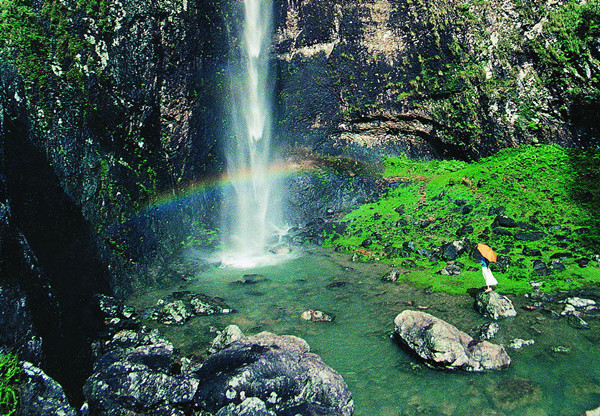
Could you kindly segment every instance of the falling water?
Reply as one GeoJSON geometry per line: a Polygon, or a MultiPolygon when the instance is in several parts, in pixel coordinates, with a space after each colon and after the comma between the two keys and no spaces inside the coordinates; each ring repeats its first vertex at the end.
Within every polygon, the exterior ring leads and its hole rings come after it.
{"type": "Polygon", "coordinates": [[[261,257],[265,253],[267,239],[272,230],[271,223],[274,216],[272,205],[272,183],[267,175],[272,159],[270,146],[271,98],[268,51],[270,40],[272,21],[272,9],[271,0],[244,0],[245,10],[245,18],[243,32],[241,75],[232,82],[233,107],[233,136],[226,146],[227,170],[232,182],[232,191],[226,195],[223,207],[225,236],[229,262],[237,263],[261,257]]]}

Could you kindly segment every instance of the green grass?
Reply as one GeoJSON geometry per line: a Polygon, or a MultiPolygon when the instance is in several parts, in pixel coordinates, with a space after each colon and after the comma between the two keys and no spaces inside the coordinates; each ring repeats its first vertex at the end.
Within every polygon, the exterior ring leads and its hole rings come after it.
{"type": "Polygon", "coordinates": [[[471,251],[456,259],[465,265],[463,271],[457,278],[433,274],[447,264],[443,261],[431,262],[427,257],[413,252],[401,253],[403,242],[413,242],[416,249],[434,250],[443,244],[462,239],[455,232],[464,225],[473,226],[473,232],[466,235],[472,248],[475,242],[486,242],[500,255],[508,258],[512,264],[505,270],[495,269],[499,283],[498,290],[507,293],[523,293],[531,290],[530,280],[542,281],[545,291],[566,290],[600,283],[600,269],[592,257],[600,252],[600,223],[596,215],[600,210],[600,151],[568,150],[555,145],[544,145],[502,150],[493,156],[473,163],[452,160],[442,161],[421,161],[404,158],[386,159],[384,176],[396,187],[377,202],[363,205],[343,218],[348,224],[345,234],[331,237],[331,244],[359,252],[364,260],[381,260],[410,270],[401,280],[417,285],[453,293],[465,293],[470,288],[484,285],[479,266],[471,251]],[[533,269],[534,260],[539,259],[548,264],[552,255],[561,252],[573,253],[573,257],[563,261],[565,271],[553,271],[549,276],[538,276],[533,269]],[[492,225],[496,214],[489,210],[504,207],[504,214],[520,223],[516,228],[506,228],[513,236],[495,235],[492,225]],[[517,240],[514,235],[519,232],[542,232],[544,237],[536,241],[517,240]],[[587,267],[582,268],[574,261],[580,258],[592,259],[587,267]],[[540,250],[541,257],[523,255],[523,250],[540,250]],[[469,214],[461,211],[466,204],[474,207],[469,214]],[[400,214],[395,209],[404,206],[404,213],[400,214]],[[463,200],[465,205],[457,205],[456,200],[463,200]],[[478,271],[466,271],[470,266],[478,271]],[[581,232],[582,227],[590,229],[581,232]]]}
{"type": "Polygon", "coordinates": [[[15,413],[18,405],[18,397],[14,387],[18,381],[22,370],[21,369],[18,358],[14,355],[10,354],[0,354],[0,416],[9,416],[15,413]]]}

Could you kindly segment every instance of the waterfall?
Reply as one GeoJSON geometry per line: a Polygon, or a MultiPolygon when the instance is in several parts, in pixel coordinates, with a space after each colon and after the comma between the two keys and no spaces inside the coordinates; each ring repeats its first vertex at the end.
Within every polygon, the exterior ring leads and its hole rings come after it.
{"type": "Polygon", "coordinates": [[[244,0],[245,16],[243,31],[242,58],[239,64],[241,71],[232,81],[232,135],[225,144],[225,151],[228,175],[231,179],[231,189],[224,195],[223,210],[223,225],[228,256],[234,262],[244,259],[260,257],[266,253],[267,239],[272,232],[271,222],[274,217],[272,195],[273,184],[268,175],[269,167],[272,163],[271,144],[271,122],[272,82],[269,72],[269,49],[272,30],[272,0],[244,0]]]}

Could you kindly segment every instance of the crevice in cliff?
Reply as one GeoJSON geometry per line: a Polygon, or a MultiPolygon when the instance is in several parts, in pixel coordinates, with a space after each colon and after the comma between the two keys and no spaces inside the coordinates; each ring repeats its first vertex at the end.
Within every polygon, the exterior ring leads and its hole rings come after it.
{"type": "Polygon", "coordinates": [[[109,293],[109,280],[106,268],[99,259],[94,235],[91,225],[83,217],[81,211],[61,188],[57,179],[43,152],[36,148],[29,140],[29,131],[23,123],[12,122],[5,125],[5,173],[8,197],[12,206],[12,223],[23,233],[37,261],[39,269],[52,289],[53,297],[47,292],[44,298],[35,282],[25,288],[32,299],[32,314],[35,327],[44,340],[45,370],[63,385],[72,402],[76,404],[82,401],[81,386],[91,370],[91,354],[88,340],[94,337],[102,322],[91,307],[91,298],[96,292],[109,293]]]}

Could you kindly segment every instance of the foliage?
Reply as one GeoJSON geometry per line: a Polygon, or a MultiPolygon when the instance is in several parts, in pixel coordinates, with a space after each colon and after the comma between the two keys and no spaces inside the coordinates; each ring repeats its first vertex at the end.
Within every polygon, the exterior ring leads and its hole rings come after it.
{"type": "Polygon", "coordinates": [[[0,354],[0,416],[9,416],[15,413],[18,405],[18,397],[14,387],[18,381],[22,370],[17,357],[12,354],[0,354]]]}
{"type": "Polygon", "coordinates": [[[471,163],[459,161],[421,161],[404,158],[390,158],[385,161],[385,175],[394,187],[377,202],[363,205],[343,218],[349,223],[345,233],[333,239],[332,244],[359,252],[367,260],[377,259],[413,270],[403,278],[413,282],[417,280],[446,291],[466,291],[470,284],[482,283],[478,262],[469,251],[459,259],[464,265],[460,278],[452,278],[431,274],[447,265],[441,258],[433,262],[426,256],[404,248],[403,243],[412,242],[416,248],[436,252],[443,244],[464,238],[456,232],[464,226],[473,226],[473,231],[466,234],[470,241],[486,242],[511,262],[507,270],[495,269],[502,275],[499,289],[521,293],[530,289],[529,280],[543,280],[545,290],[578,287],[600,281],[597,264],[593,261],[584,269],[575,262],[581,257],[593,258],[600,243],[600,220],[597,216],[600,194],[597,184],[600,179],[600,150],[568,150],[552,144],[502,150],[494,156],[471,163]],[[541,260],[548,264],[562,252],[572,253],[575,257],[562,260],[567,270],[556,270],[546,276],[538,276],[533,269],[534,260],[541,260]],[[501,235],[492,231],[492,224],[498,212],[516,220],[521,228],[510,229],[511,235],[501,235]],[[513,235],[519,232],[540,232],[544,237],[535,241],[516,240],[513,235]],[[457,279],[463,283],[446,287],[441,281],[457,279]],[[542,254],[533,257],[523,253],[537,249],[542,254]]]}

